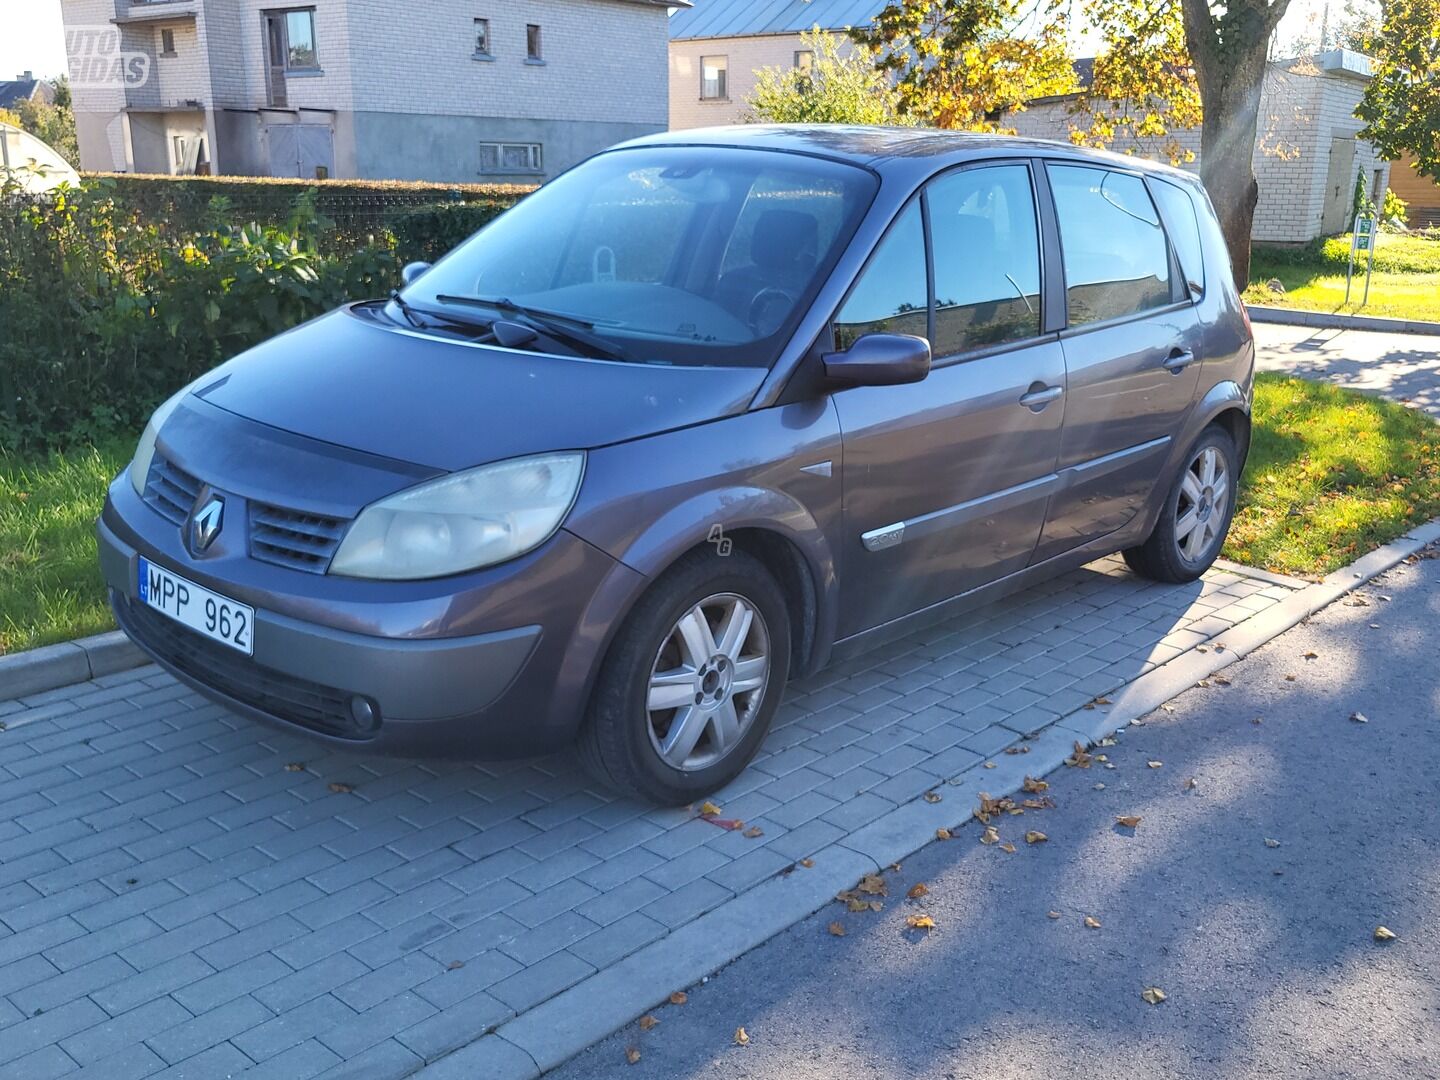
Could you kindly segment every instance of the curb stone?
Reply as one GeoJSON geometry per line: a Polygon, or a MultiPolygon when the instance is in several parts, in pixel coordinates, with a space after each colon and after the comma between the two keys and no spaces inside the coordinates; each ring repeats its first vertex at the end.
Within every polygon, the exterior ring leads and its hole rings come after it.
{"type": "Polygon", "coordinates": [[[1228,666],[1440,538],[1438,517],[1283,600],[1224,634],[1224,650],[1189,650],[1111,693],[1112,705],[1073,711],[1026,739],[1017,735],[1010,746],[1028,746],[1027,752],[1009,754],[998,748],[990,770],[977,763],[938,787],[942,800],[932,804],[921,796],[813,854],[813,866],[770,878],[679,929],[510,1020],[412,1074],[430,1080],[485,1074],[487,1080],[533,1080],[665,1001],[672,991],[691,985],[818,910],[865,875],[902,860],[933,841],[937,827],[958,828],[970,820],[973,800],[981,791],[998,798],[1020,791],[1025,775],[1041,778],[1061,767],[1076,741],[1089,745],[1116,733],[1202,680],[1228,666]]]}
{"type": "Polygon", "coordinates": [[[1440,335],[1440,322],[1320,312],[1255,304],[1246,306],[1252,322],[1295,325],[1318,328],[1346,329],[1430,335],[1440,335]]]}
{"type": "Polygon", "coordinates": [[[0,656],[0,701],[21,698],[141,666],[151,661],[120,630],[0,656]]]}

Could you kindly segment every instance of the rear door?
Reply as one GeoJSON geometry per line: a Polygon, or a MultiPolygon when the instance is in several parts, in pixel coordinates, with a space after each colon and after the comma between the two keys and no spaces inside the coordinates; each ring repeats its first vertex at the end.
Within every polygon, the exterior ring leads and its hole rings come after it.
{"type": "Polygon", "coordinates": [[[1201,356],[1200,326],[1185,279],[1143,176],[1101,164],[1048,162],[1045,168],[1057,218],[1065,285],[1067,326],[1061,336],[1066,369],[1066,414],[1057,467],[1059,480],[1033,561],[1038,562],[1122,528],[1142,509],[1196,394],[1201,356]]]}
{"type": "Polygon", "coordinates": [[[1057,338],[1043,331],[1041,251],[1032,167],[1022,160],[955,169],[938,177],[900,214],[843,305],[834,326],[839,347],[872,330],[929,334],[934,360],[929,377],[913,385],[850,388],[833,395],[843,435],[844,522],[841,636],[848,636],[914,612],[1024,567],[1040,534],[1060,444],[1065,384],[1064,360],[1057,338]]]}

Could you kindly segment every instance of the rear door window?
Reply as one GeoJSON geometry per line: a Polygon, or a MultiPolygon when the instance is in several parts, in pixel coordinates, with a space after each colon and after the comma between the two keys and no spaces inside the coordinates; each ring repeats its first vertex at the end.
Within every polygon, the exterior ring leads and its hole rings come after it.
{"type": "Polygon", "coordinates": [[[1204,264],[1197,211],[1190,195],[1179,185],[1157,178],[1152,178],[1152,190],[1165,218],[1169,235],[1174,246],[1187,282],[1191,284],[1195,293],[1203,294],[1205,285],[1204,264]]]}
{"type": "Polygon", "coordinates": [[[946,175],[931,184],[927,193],[935,276],[935,329],[934,354],[936,358],[1038,336],[1041,316],[1040,291],[1041,270],[1037,221],[1029,169],[1023,163],[963,170],[946,175]]]}
{"type": "Polygon", "coordinates": [[[1047,169],[1059,224],[1067,293],[1068,323],[1075,326],[1131,316],[1171,304],[1169,249],[1158,213],[1140,177],[1104,168],[1050,164],[1047,169]]]}
{"type": "Polygon", "coordinates": [[[890,332],[926,336],[928,320],[928,290],[923,228],[919,204],[918,200],[911,202],[891,226],[844,303],[835,321],[836,347],[844,350],[865,333],[890,332]]]}

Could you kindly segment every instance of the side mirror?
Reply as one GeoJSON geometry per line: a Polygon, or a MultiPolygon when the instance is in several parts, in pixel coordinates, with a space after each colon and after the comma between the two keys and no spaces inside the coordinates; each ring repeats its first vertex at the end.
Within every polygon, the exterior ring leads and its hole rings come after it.
{"type": "Polygon", "coordinates": [[[876,332],[859,337],[846,351],[826,354],[821,359],[826,378],[852,386],[868,385],[873,386],[906,384],[922,381],[928,375],[931,364],[931,348],[927,339],[912,335],[876,332]]]}
{"type": "Polygon", "coordinates": [[[401,274],[402,282],[405,286],[410,284],[430,268],[431,263],[422,261],[415,261],[406,264],[402,269],[401,274]]]}

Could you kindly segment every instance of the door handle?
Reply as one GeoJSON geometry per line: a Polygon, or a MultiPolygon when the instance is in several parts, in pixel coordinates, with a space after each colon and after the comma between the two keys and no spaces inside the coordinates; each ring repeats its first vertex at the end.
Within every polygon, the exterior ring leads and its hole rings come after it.
{"type": "Polygon", "coordinates": [[[1194,352],[1185,349],[1175,348],[1171,352],[1163,364],[1164,368],[1173,373],[1178,373],[1195,360],[1194,352]]]}
{"type": "Polygon", "coordinates": [[[1037,381],[1029,391],[1020,397],[1019,404],[1037,412],[1062,395],[1064,391],[1062,386],[1045,386],[1037,381]]]}

